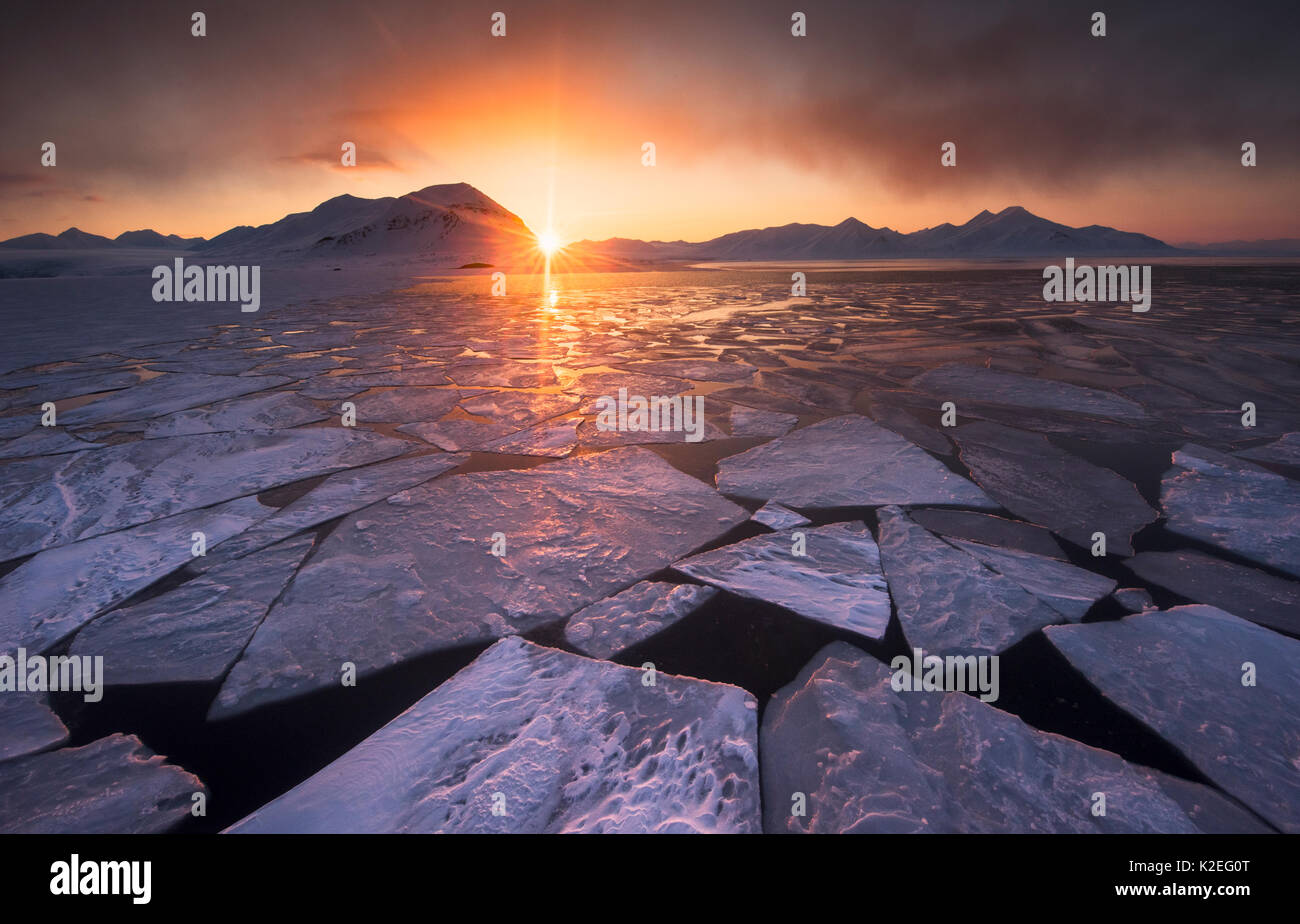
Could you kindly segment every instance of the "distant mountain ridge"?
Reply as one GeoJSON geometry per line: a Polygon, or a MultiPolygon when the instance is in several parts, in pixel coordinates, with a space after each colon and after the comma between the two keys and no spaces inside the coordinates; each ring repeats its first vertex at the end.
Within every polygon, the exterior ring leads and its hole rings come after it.
{"type": "Polygon", "coordinates": [[[698,243],[676,242],[649,242],[620,239],[605,241],[583,241],[571,247],[598,254],[634,260],[660,259],[731,261],[810,260],[844,260],[886,258],[953,258],[1112,255],[1177,255],[1182,251],[1148,235],[1096,225],[1075,228],[1038,217],[1017,205],[995,213],[984,210],[962,225],[945,224],[909,233],[873,227],[852,217],[837,225],[795,224],[736,232],[698,243]]]}
{"type": "MultiPolygon", "coordinates": [[[[397,197],[367,199],[345,194],[325,201],[310,211],[294,213],[262,226],[237,226],[208,240],[161,234],[152,230],[128,231],[113,239],[70,228],[58,235],[31,234],[0,242],[0,249],[34,251],[172,250],[200,254],[206,259],[305,262],[358,258],[431,259],[446,265],[480,262],[496,264],[536,258],[536,237],[520,218],[467,183],[434,185],[397,197]]],[[[1244,241],[1174,247],[1151,236],[1097,225],[1076,228],[1039,217],[1016,205],[995,213],[985,210],[959,226],[950,223],[906,233],[849,218],[833,226],[802,223],[733,232],[703,242],[638,240],[625,238],[577,242],[564,249],[572,257],[637,264],[676,261],[860,260],[914,258],[982,258],[1193,255],[1266,256],[1300,255],[1300,240],[1244,241]]]]}
{"type": "Polygon", "coordinates": [[[124,232],[114,239],[82,231],[74,226],[57,235],[38,233],[17,237],[0,242],[0,248],[28,250],[80,250],[136,248],[143,249],[164,249],[187,250],[202,242],[204,238],[183,238],[175,234],[166,236],[149,229],[124,232]]]}

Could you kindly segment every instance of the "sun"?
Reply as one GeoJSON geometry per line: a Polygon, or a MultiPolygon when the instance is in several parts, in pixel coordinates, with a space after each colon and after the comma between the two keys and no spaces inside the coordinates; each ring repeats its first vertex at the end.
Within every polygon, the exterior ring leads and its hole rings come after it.
{"type": "Polygon", "coordinates": [[[537,237],[537,245],[539,250],[548,257],[552,255],[560,249],[560,242],[554,231],[547,230],[540,233],[537,237]]]}

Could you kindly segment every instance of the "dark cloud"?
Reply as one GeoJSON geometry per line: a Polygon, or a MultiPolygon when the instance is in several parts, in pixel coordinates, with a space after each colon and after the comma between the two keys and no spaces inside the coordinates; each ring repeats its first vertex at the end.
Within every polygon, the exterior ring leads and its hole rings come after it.
{"type": "MultiPolygon", "coordinates": [[[[616,125],[636,124],[684,163],[711,157],[770,160],[834,177],[850,188],[870,179],[905,197],[967,192],[995,183],[1083,194],[1103,183],[1150,175],[1192,197],[1195,183],[1221,166],[1231,183],[1243,182],[1237,160],[1244,139],[1260,147],[1260,183],[1276,183],[1276,196],[1295,203],[1300,164],[1300,60],[1294,49],[1300,4],[1288,2],[1045,2],[1038,0],[909,0],[895,3],[753,0],[701,3],[696,0],[519,0],[508,5],[508,38],[491,40],[488,7],[476,2],[285,0],[276,3],[207,1],[208,37],[189,36],[189,11],[169,2],[106,3],[11,2],[0,46],[0,211],[30,190],[42,140],[58,140],[60,172],[75,168],[84,183],[137,183],[170,196],[217,177],[337,163],[335,138],[359,143],[358,169],[392,169],[433,151],[392,127],[415,112],[469,106],[463,118],[489,126],[548,88],[552,115],[561,123],[584,105],[582,143],[602,152],[616,125]],[[957,142],[959,171],[939,168],[939,144],[957,142]],[[808,37],[795,39],[788,29],[793,8],[807,12],[808,37]],[[1101,6],[1108,17],[1106,38],[1090,35],[1091,14],[1101,6]]],[[[429,122],[432,138],[449,127],[429,122]]]]}

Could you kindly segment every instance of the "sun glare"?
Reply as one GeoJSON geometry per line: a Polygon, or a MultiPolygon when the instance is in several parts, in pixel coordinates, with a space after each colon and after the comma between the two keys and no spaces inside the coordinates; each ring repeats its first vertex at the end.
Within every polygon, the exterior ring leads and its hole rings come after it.
{"type": "Polygon", "coordinates": [[[555,232],[549,230],[541,232],[537,237],[537,246],[542,253],[549,257],[560,249],[560,242],[555,232]]]}

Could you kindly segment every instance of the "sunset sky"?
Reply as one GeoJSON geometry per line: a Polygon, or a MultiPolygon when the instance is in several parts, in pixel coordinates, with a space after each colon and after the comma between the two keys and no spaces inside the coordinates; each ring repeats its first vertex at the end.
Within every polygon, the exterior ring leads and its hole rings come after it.
{"type": "Polygon", "coordinates": [[[238,224],[263,224],[345,192],[366,197],[397,195],[437,183],[467,181],[542,231],[553,194],[553,228],[563,240],[612,237],[700,240],[735,230],[801,221],[834,224],[849,216],[906,232],[1014,204],[1069,225],[1101,224],[1148,233],[1171,242],[1300,236],[1300,57],[1295,50],[1300,3],[900,2],[597,0],[593,2],[229,2],[88,4],[20,1],[7,5],[0,57],[0,238],[73,226],[109,236],[149,226],[164,233],[211,236],[238,224]],[[207,38],[190,36],[190,11],[207,13],[207,38]],[[958,167],[939,166],[940,144],[957,142],[958,167]],[[1259,167],[1240,166],[1241,142],[1257,143],[1259,167]],[[1090,36],[1091,13],[1108,13],[1108,37],[1090,36]],[[58,166],[39,166],[43,141],[58,144],[58,166]],[[789,34],[793,10],[807,13],[808,37],[789,34]],[[340,144],[358,146],[358,167],[339,166],[340,144]],[[507,13],[507,37],[490,37],[490,16],[507,13]],[[641,144],[657,144],[657,166],[641,166],[641,144]]]}

